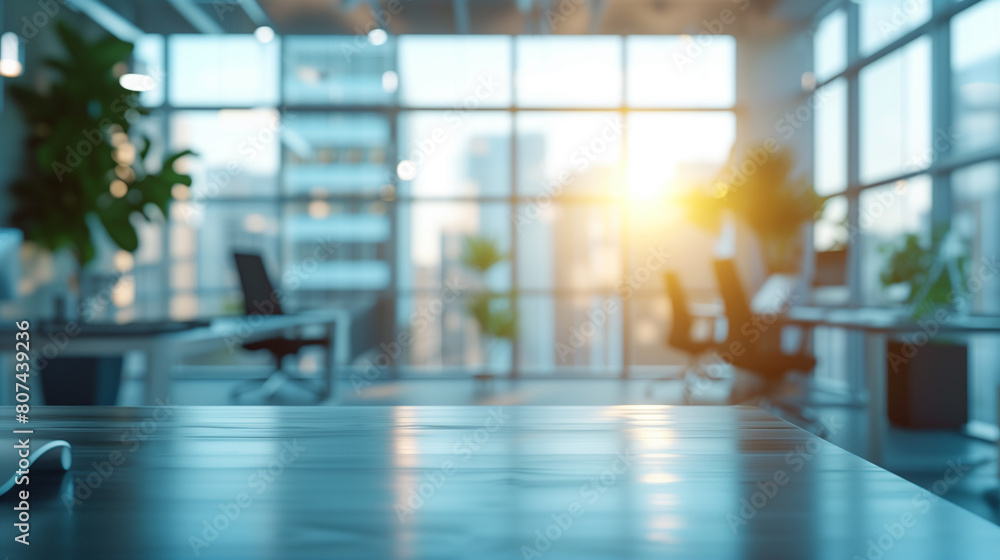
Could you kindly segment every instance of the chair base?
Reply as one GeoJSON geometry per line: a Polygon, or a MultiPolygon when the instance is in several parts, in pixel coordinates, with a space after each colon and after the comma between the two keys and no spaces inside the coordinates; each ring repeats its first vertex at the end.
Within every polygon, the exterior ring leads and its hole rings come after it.
{"type": "Polygon", "coordinates": [[[242,382],[236,385],[230,392],[230,400],[235,404],[292,404],[313,405],[323,403],[330,396],[330,388],[325,386],[316,387],[314,383],[304,379],[294,378],[279,370],[263,380],[255,379],[242,382]]]}

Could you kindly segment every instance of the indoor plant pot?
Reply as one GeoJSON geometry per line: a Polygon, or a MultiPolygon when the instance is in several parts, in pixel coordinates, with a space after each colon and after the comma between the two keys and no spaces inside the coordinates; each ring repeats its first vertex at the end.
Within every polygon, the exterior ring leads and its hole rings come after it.
{"type": "Polygon", "coordinates": [[[945,233],[925,246],[917,234],[907,234],[900,245],[890,244],[881,249],[888,256],[880,277],[884,290],[894,290],[910,308],[910,316],[919,326],[913,333],[892,338],[887,343],[887,409],[890,423],[908,428],[959,429],[968,422],[968,346],[964,342],[936,336],[943,322],[958,311],[953,302],[956,291],[964,284],[966,258],[955,238],[945,233]]]}

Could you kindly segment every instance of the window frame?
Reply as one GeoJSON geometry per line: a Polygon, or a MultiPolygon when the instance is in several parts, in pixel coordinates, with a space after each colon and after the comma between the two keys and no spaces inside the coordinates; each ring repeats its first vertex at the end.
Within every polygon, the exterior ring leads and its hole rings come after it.
{"type": "MultiPolygon", "coordinates": [[[[606,107],[560,106],[519,106],[516,84],[511,86],[510,105],[467,108],[437,105],[425,107],[403,104],[400,93],[403,86],[398,86],[389,103],[357,104],[287,104],[286,73],[288,40],[309,35],[282,36],[279,46],[277,73],[280,81],[277,104],[251,108],[276,110],[282,123],[287,115],[324,112],[351,114],[363,113],[384,115],[391,124],[386,156],[396,191],[389,202],[378,196],[330,193],[324,200],[332,204],[340,202],[349,204],[382,201],[388,206],[391,234],[387,259],[390,267],[390,286],[375,293],[394,301],[393,308],[404,298],[414,299],[428,290],[417,288],[402,288],[399,283],[398,247],[402,239],[399,227],[402,212],[418,203],[474,202],[478,204],[500,203],[509,205],[512,220],[523,205],[544,201],[546,196],[519,193],[517,152],[518,142],[517,114],[524,113],[576,112],[581,113],[618,113],[622,120],[622,152],[628,154],[628,115],[639,113],[728,113],[734,116],[735,136],[739,138],[740,114],[738,90],[733,92],[733,104],[725,106],[632,107],[628,105],[629,35],[609,35],[618,41],[620,54],[619,71],[621,101],[619,105],[606,107]],[[400,161],[400,121],[408,113],[453,111],[508,112],[511,119],[511,183],[508,195],[448,196],[415,195],[399,188],[399,180],[395,173],[395,162],[400,161]]],[[[621,332],[612,334],[613,339],[620,337],[620,347],[612,350],[615,364],[592,366],[555,366],[548,368],[521,367],[517,337],[513,340],[507,376],[517,377],[543,369],[542,377],[626,378],[633,374],[646,375],[631,363],[635,350],[632,345],[630,324],[632,299],[621,306],[621,332]]],[[[309,194],[290,194],[284,180],[289,148],[281,144],[277,173],[277,195],[258,197],[219,197],[204,202],[213,205],[237,205],[251,203],[269,203],[277,206],[277,249],[279,270],[284,271],[291,264],[285,237],[288,208],[306,204],[313,199],[309,194]]],[[[517,251],[518,235],[513,230],[508,241],[511,254],[510,284],[519,296],[549,297],[555,306],[570,297],[587,296],[609,297],[615,294],[606,290],[581,292],[561,287],[521,290],[518,281],[517,251]]],[[[173,106],[169,95],[171,83],[169,73],[161,85],[167,93],[162,104],[150,108],[154,113],[161,116],[164,141],[169,147],[171,122],[175,113],[206,110],[249,109],[245,106],[173,106]]],[[[567,194],[560,195],[555,203],[561,205],[596,204],[615,204],[618,200],[615,195],[567,194]]],[[[164,225],[168,233],[163,236],[165,292],[161,296],[165,306],[176,293],[169,276],[171,221],[164,225]]],[[[509,39],[511,80],[518,75],[517,55],[519,35],[504,35],[509,39]]],[[[428,374],[415,367],[394,365],[387,368],[393,375],[418,378],[428,374]]],[[[634,267],[627,236],[623,234],[620,239],[623,272],[634,267]]],[[[400,37],[390,37],[392,62],[401,84],[404,77],[399,67],[400,37]]],[[[218,289],[209,294],[196,285],[194,289],[182,291],[197,298],[205,296],[219,297],[218,289]]],[[[164,35],[164,67],[169,67],[170,42],[173,36],[164,35]]],[[[734,43],[734,68],[739,49],[738,39],[730,38],[734,43]]],[[[363,37],[347,35],[342,36],[363,43],[363,37]]],[[[394,336],[402,326],[394,321],[392,327],[394,336]]],[[[737,79],[733,76],[733,88],[737,88],[737,79]]]]}

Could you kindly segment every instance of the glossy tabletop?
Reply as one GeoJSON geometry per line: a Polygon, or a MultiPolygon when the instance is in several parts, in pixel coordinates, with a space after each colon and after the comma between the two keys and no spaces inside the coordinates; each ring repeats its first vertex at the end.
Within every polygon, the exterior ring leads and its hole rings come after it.
{"type": "MultiPolygon", "coordinates": [[[[486,559],[773,558],[996,559],[1000,545],[999,527],[760,410],[740,407],[482,407],[150,408],[54,408],[33,410],[31,423],[37,434],[68,440],[74,447],[74,464],[67,476],[31,477],[31,550],[7,540],[1,548],[9,558],[206,559],[486,559]]],[[[939,494],[944,494],[967,469],[958,461],[940,465],[939,494]]],[[[4,498],[4,539],[12,539],[10,495],[4,498]]]]}

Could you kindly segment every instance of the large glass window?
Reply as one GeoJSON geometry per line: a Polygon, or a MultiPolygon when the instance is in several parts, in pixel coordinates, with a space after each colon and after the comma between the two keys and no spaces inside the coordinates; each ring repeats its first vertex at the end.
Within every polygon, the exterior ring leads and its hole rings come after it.
{"type": "Polygon", "coordinates": [[[860,50],[863,55],[871,53],[886,45],[927,21],[930,17],[934,0],[865,0],[858,3],[860,24],[860,50]]]}
{"type": "Polygon", "coordinates": [[[231,198],[273,196],[277,195],[281,126],[278,111],[271,109],[255,109],[251,110],[230,109],[224,110],[180,111],[173,112],[170,124],[171,141],[175,150],[190,149],[198,153],[197,157],[184,159],[188,174],[192,175],[191,197],[200,201],[231,198]]]}
{"type": "Polygon", "coordinates": [[[516,59],[515,78],[517,86],[516,97],[517,105],[529,107],[616,107],[622,105],[622,39],[609,36],[582,37],[521,36],[516,39],[516,59]]]}
{"type": "Polygon", "coordinates": [[[509,112],[491,111],[415,111],[402,113],[399,120],[400,158],[405,163],[400,166],[399,189],[402,194],[419,197],[445,197],[508,196],[511,188],[511,116],[509,112]]]}
{"type": "Polygon", "coordinates": [[[1000,1],[991,0],[982,2],[955,17],[952,23],[952,44],[953,132],[944,138],[934,140],[954,144],[955,149],[968,152],[980,150],[997,145],[1000,140],[1000,32],[1000,1]]]}
{"type": "Polygon", "coordinates": [[[405,36],[400,39],[399,64],[401,103],[408,106],[425,107],[442,107],[472,109],[483,107],[505,107],[511,105],[511,38],[507,36],[470,37],[466,36],[405,36]]]}
{"type": "Polygon", "coordinates": [[[814,247],[816,251],[829,251],[846,249],[849,240],[848,225],[848,199],[844,196],[831,197],[824,207],[821,217],[817,220],[814,230],[814,247]]]}
{"type": "Polygon", "coordinates": [[[930,72],[930,38],[925,35],[905,47],[864,68],[860,75],[860,112],[861,126],[860,149],[860,178],[862,183],[870,183],[896,175],[925,168],[929,165],[928,157],[931,137],[930,72]]]}
{"type": "Polygon", "coordinates": [[[169,38],[169,98],[172,105],[179,107],[225,107],[274,106],[278,104],[280,84],[279,77],[279,63],[280,39],[263,45],[251,35],[174,35],[169,38]]]}
{"type": "Polygon", "coordinates": [[[394,102],[398,86],[398,76],[395,69],[395,43],[391,39],[380,45],[374,45],[360,37],[347,36],[321,37],[307,36],[303,37],[289,37],[286,41],[283,72],[283,93],[285,103],[292,105],[330,106],[335,105],[385,105],[394,102]]]}
{"type": "MultiPolygon", "coordinates": [[[[996,254],[995,208],[1000,187],[1000,43],[1000,0],[937,2],[930,0],[843,0],[833,7],[834,11],[816,23],[814,69],[820,81],[835,80],[816,92],[814,182],[820,194],[836,194],[815,227],[814,245],[818,251],[844,247],[859,254],[860,274],[850,276],[849,289],[865,304],[902,306],[907,296],[904,285],[883,287],[880,276],[894,247],[898,248],[908,235],[915,235],[922,247],[929,250],[944,243],[954,252],[956,238],[974,274],[985,256],[996,254]],[[846,71],[850,65],[860,66],[857,72],[846,71]],[[948,36],[950,45],[937,42],[948,36]],[[849,125],[856,115],[858,127],[849,125]]],[[[970,336],[970,419],[996,423],[996,337],[992,335],[970,336]]],[[[970,299],[972,313],[1000,313],[996,289],[977,290],[970,299]]]]}
{"type": "Polygon", "coordinates": [[[838,9],[828,15],[821,20],[817,28],[814,40],[814,74],[817,80],[822,82],[843,71],[847,64],[847,14],[845,9],[838,9]]]}
{"type": "MultiPolygon", "coordinates": [[[[967,251],[971,277],[977,279],[968,283],[968,289],[964,294],[968,299],[970,313],[993,315],[1000,315],[1000,286],[996,281],[995,263],[1000,250],[1000,161],[991,161],[962,169],[953,175],[953,233],[959,237],[967,251]]],[[[998,420],[997,413],[996,388],[1000,383],[1000,374],[996,367],[1000,354],[1000,348],[994,335],[969,337],[969,361],[971,368],[969,395],[973,418],[996,425],[998,420]]]]}
{"type": "Polygon", "coordinates": [[[862,286],[863,302],[872,305],[883,305],[900,304],[909,294],[899,289],[903,287],[883,287],[880,277],[887,261],[887,254],[903,245],[905,236],[910,234],[917,235],[921,246],[927,248],[931,247],[931,182],[928,176],[922,175],[909,180],[902,180],[893,184],[865,190],[860,195],[860,220],[862,252],[862,286]]]}
{"type": "Polygon", "coordinates": [[[841,192],[848,187],[847,166],[847,151],[848,147],[847,128],[847,84],[845,79],[841,78],[830,83],[816,92],[814,139],[815,152],[814,171],[814,183],[816,191],[822,195],[826,195],[841,192]]]}
{"type": "MultiPolygon", "coordinates": [[[[274,281],[289,289],[288,307],[315,307],[374,296],[391,304],[386,318],[409,340],[394,362],[402,371],[426,374],[523,371],[525,375],[620,375],[628,364],[663,365],[680,359],[661,350],[661,321],[668,310],[658,273],[626,292],[622,287],[653,254],[661,271],[668,251],[656,239],[679,235],[662,227],[677,220],[655,212],[670,193],[715,176],[735,142],[735,42],[731,37],[507,36],[401,36],[374,43],[365,37],[290,36],[264,46],[250,37],[181,35],[144,41],[137,56],[151,66],[169,60],[167,99],[144,98],[160,115],[146,121],[176,149],[191,148],[200,155],[182,162],[195,184],[177,187],[164,246],[171,256],[165,297],[175,318],[240,312],[239,285],[232,262],[232,251],[261,252],[274,281]],[[512,336],[484,336],[470,309],[486,297],[515,324],[512,336]],[[493,241],[503,260],[481,276],[463,263],[466,244],[471,237],[493,241]],[[627,325],[637,323],[636,344],[626,342],[627,325]],[[317,248],[335,248],[319,260],[317,248]]],[[[705,253],[711,244],[708,234],[678,249],[705,253]]]]}
{"type": "Polygon", "coordinates": [[[627,85],[627,102],[631,107],[693,107],[726,108],[735,104],[735,39],[727,36],[667,37],[639,36],[627,38],[626,47],[628,52],[627,85]]]}
{"type": "Polygon", "coordinates": [[[285,148],[285,164],[283,170],[284,189],[291,196],[309,196],[320,201],[328,197],[352,195],[378,196],[390,181],[391,164],[388,160],[391,137],[390,119],[383,114],[363,112],[346,113],[338,112],[288,112],[285,117],[281,134],[285,148]]]}
{"type": "Polygon", "coordinates": [[[519,113],[517,117],[518,145],[518,194],[526,196],[547,196],[555,198],[567,194],[610,194],[615,185],[613,178],[621,163],[624,125],[620,114],[611,112],[557,112],[536,111],[519,113]]]}
{"type": "MultiPolygon", "coordinates": [[[[992,161],[961,169],[953,174],[953,205],[952,230],[963,242],[973,273],[994,274],[985,265],[993,263],[1000,252],[1000,162],[992,161]]],[[[1000,288],[996,282],[985,282],[982,288],[970,294],[970,312],[995,315],[1000,314],[1000,288]]]]}

